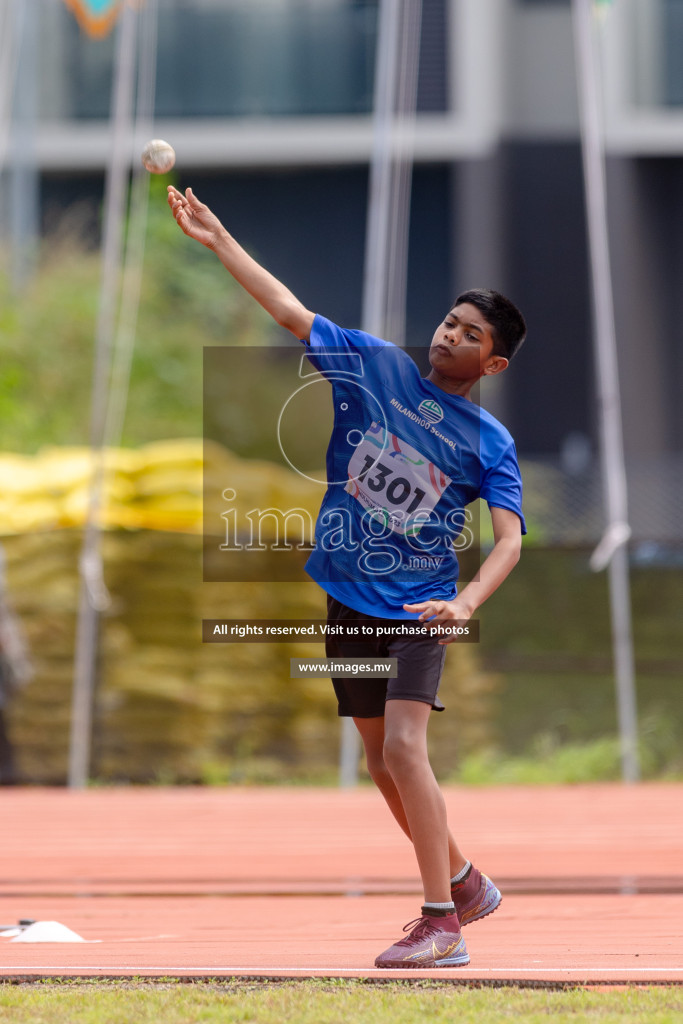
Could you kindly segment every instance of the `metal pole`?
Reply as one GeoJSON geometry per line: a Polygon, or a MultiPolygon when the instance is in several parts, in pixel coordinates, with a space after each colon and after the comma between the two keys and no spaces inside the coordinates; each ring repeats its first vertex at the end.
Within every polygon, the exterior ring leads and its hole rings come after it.
{"type": "MultiPolygon", "coordinates": [[[[376,336],[385,336],[391,320],[392,339],[401,345],[404,339],[409,215],[412,154],[408,139],[403,136],[401,152],[397,153],[397,128],[405,129],[414,116],[416,103],[421,17],[421,0],[380,0],[374,90],[374,115],[373,144],[370,167],[363,288],[362,329],[376,336]]],[[[360,738],[351,717],[342,719],[340,753],[340,786],[347,787],[357,784],[360,752],[360,738]]]]}
{"type": "MultiPolygon", "coordinates": [[[[392,132],[395,108],[401,0],[380,0],[376,54],[374,93],[373,143],[369,174],[369,185],[361,320],[363,331],[381,337],[385,328],[386,292],[386,274],[388,253],[392,166],[392,132]]],[[[357,783],[360,752],[360,737],[351,717],[342,717],[340,755],[340,787],[351,787],[357,783]]]]}
{"type": "Polygon", "coordinates": [[[401,0],[380,0],[376,56],[374,96],[373,142],[369,176],[369,187],[363,287],[362,322],[363,331],[381,337],[385,329],[388,251],[390,226],[391,192],[393,156],[392,151],[396,96],[401,13],[401,0]]]}
{"type": "Polygon", "coordinates": [[[20,15],[19,0],[8,0],[0,5],[0,241],[4,237],[10,206],[5,196],[4,174],[12,127],[12,119],[17,73],[18,56],[22,48],[20,28],[21,19],[20,15]]]}
{"type": "Polygon", "coordinates": [[[390,326],[391,339],[402,345],[404,338],[407,257],[414,120],[416,104],[422,0],[380,0],[374,95],[373,142],[370,166],[361,323],[364,331],[377,336],[385,336],[390,326]]]}
{"type": "Polygon", "coordinates": [[[107,607],[108,597],[103,577],[100,518],[104,479],[104,436],[111,356],[118,298],[124,221],[130,156],[133,87],[135,79],[135,61],[137,13],[130,5],[124,3],[119,21],[112,107],[112,147],[107,177],[100,300],[96,331],[91,410],[92,477],[87,518],[79,567],[81,580],[75,654],[68,783],[71,788],[82,788],[87,784],[90,768],[93,696],[96,666],[99,613],[107,607]]]}
{"type": "MultiPolygon", "coordinates": [[[[120,311],[117,329],[114,340],[109,393],[107,398],[106,419],[104,430],[104,442],[107,447],[120,445],[124,424],[141,293],[148,215],[150,174],[143,168],[141,161],[136,161],[133,169],[126,248],[123,260],[120,311]]],[[[139,16],[137,103],[136,108],[134,137],[136,153],[141,153],[146,141],[153,137],[157,56],[158,14],[158,0],[146,0],[139,16]]]]}
{"type": "Polygon", "coordinates": [[[385,273],[385,336],[398,345],[404,345],[406,340],[406,317],[410,213],[415,141],[415,116],[416,112],[422,15],[422,0],[406,0],[403,4],[399,45],[400,49],[396,104],[396,122],[398,147],[394,152],[392,171],[390,216],[388,225],[387,262],[385,273]]]}
{"type": "Polygon", "coordinates": [[[605,158],[601,117],[602,92],[593,18],[593,0],[573,0],[573,15],[582,134],[582,147],[593,302],[596,372],[600,423],[601,451],[607,519],[606,530],[591,559],[591,568],[597,572],[609,566],[609,582],[614,665],[623,780],[635,783],[640,775],[637,741],[637,723],[635,669],[632,633],[629,572],[627,543],[631,532],[628,524],[627,481],[624,458],[614,306],[610,260],[605,177],[605,158]]]}
{"type": "Polygon", "coordinates": [[[11,170],[10,177],[10,222],[12,245],[12,279],[14,288],[20,290],[27,282],[34,266],[39,230],[39,190],[35,146],[37,107],[37,24],[35,3],[25,3],[16,8],[15,22],[16,78],[14,91],[11,170]]]}

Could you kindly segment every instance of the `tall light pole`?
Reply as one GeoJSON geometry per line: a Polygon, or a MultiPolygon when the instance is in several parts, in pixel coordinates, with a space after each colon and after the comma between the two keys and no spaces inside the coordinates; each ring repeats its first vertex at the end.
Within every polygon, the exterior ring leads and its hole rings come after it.
{"type": "Polygon", "coordinates": [[[594,0],[572,0],[577,73],[581,122],[583,167],[593,306],[593,331],[606,520],[605,532],[591,559],[591,567],[595,572],[608,568],[614,668],[623,780],[634,783],[640,776],[638,748],[635,667],[632,632],[628,550],[627,545],[631,532],[628,522],[627,482],[624,455],[613,291],[610,258],[606,192],[604,137],[601,115],[603,97],[596,37],[594,0]]]}
{"type": "Polygon", "coordinates": [[[68,782],[70,788],[82,788],[87,784],[90,770],[92,723],[99,617],[108,604],[108,594],[104,583],[101,546],[101,505],[103,500],[105,427],[112,353],[120,288],[124,220],[127,200],[131,152],[133,96],[136,66],[137,11],[125,3],[118,24],[111,122],[112,126],[111,152],[106,181],[100,295],[96,333],[91,405],[91,427],[92,477],[84,535],[79,564],[80,586],[72,703],[68,782]]]}
{"type": "MultiPolygon", "coordinates": [[[[377,38],[373,114],[373,142],[369,173],[368,204],[363,286],[362,329],[372,335],[386,337],[398,344],[405,344],[405,323],[410,202],[413,157],[412,142],[417,95],[422,6],[422,0],[380,0],[377,38]]],[[[360,739],[352,719],[344,717],[342,721],[340,761],[340,785],[349,787],[357,783],[360,739]]]]}

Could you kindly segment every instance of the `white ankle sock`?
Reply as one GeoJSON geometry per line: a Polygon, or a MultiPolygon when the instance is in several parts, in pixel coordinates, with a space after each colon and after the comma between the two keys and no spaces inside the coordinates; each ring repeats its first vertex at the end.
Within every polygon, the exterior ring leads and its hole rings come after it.
{"type": "Polygon", "coordinates": [[[471,862],[467,861],[466,863],[459,873],[452,878],[451,879],[451,884],[455,884],[460,882],[467,873],[471,866],[471,862]]]}
{"type": "Polygon", "coordinates": [[[426,902],[422,905],[427,909],[448,910],[454,910],[456,905],[451,901],[446,903],[436,903],[426,902]]]}

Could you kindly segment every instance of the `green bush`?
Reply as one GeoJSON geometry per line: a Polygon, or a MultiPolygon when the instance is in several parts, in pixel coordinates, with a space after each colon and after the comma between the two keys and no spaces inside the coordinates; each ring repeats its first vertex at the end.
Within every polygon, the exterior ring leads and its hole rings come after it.
{"type": "MultiPolygon", "coordinates": [[[[271,344],[277,338],[277,329],[256,303],[236,285],[214,256],[179,231],[166,205],[164,183],[152,179],[138,325],[122,444],[132,446],[151,440],[202,435],[202,346],[207,345],[271,344]]],[[[12,290],[8,253],[0,254],[0,450],[29,453],[46,444],[67,445],[88,444],[94,344],[101,275],[100,253],[88,246],[76,220],[66,211],[61,224],[42,242],[35,274],[21,291],[12,290]]]]}

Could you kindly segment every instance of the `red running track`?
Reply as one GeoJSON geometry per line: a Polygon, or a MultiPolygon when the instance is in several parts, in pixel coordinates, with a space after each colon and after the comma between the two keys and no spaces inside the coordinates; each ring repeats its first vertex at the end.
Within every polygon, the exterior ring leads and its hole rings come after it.
{"type": "Polygon", "coordinates": [[[593,984],[683,982],[683,785],[646,784],[638,786],[604,785],[558,788],[445,789],[450,821],[467,855],[497,881],[505,897],[497,913],[464,929],[472,964],[465,968],[424,971],[376,971],[374,957],[400,936],[402,925],[420,914],[421,894],[412,850],[374,789],[105,789],[80,792],[22,789],[0,791],[0,926],[25,918],[60,921],[89,941],[71,944],[22,944],[0,936],[0,977],[86,976],[287,977],[436,978],[462,981],[593,984]]]}

